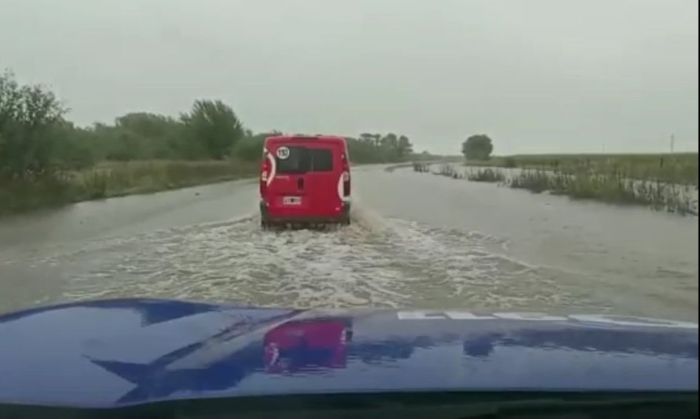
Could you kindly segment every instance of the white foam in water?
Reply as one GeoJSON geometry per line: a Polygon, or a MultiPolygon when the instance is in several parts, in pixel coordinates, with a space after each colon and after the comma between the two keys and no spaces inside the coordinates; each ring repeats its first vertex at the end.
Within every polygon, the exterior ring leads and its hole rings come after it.
{"type": "Polygon", "coordinates": [[[502,240],[472,232],[431,228],[403,220],[383,218],[356,203],[350,226],[326,231],[299,230],[262,231],[256,216],[220,223],[204,224],[146,234],[136,237],[109,240],[61,259],[78,270],[72,273],[70,284],[62,299],[143,296],[233,302],[267,306],[331,308],[350,307],[476,307],[507,308],[560,304],[572,307],[582,296],[568,295],[536,268],[494,253],[488,249],[501,247],[502,240]]]}
{"type": "Polygon", "coordinates": [[[387,220],[369,208],[363,205],[361,199],[355,198],[350,214],[353,225],[358,226],[368,231],[379,234],[385,233],[389,227],[387,220]]]}

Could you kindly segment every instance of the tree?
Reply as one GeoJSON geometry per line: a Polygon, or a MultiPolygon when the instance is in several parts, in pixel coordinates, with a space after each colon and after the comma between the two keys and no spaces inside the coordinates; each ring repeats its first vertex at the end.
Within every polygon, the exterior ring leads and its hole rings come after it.
{"type": "Polygon", "coordinates": [[[129,130],[136,134],[145,138],[161,138],[169,135],[180,128],[181,123],[171,118],[166,116],[143,112],[135,112],[126,114],[115,119],[115,127],[129,130]]]}
{"type": "Polygon", "coordinates": [[[116,118],[114,130],[118,133],[117,137],[123,142],[117,144],[117,149],[131,141],[130,147],[136,147],[131,150],[112,150],[112,153],[116,152],[131,159],[161,159],[184,158],[204,158],[206,154],[201,149],[193,151],[196,147],[192,144],[188,144],[188,140],[185,136],[185,126],[182,122],[166,116],[143,112],[129,113],[120,117],[116,118]]]}
{"type": "Polygon", "coordinates": [[[233,153],[236,158],[246,161],[259,161],[262,157],[262,152],[264,144],[264,140],[268,137],[281,134],[281,132],[275,130],[268,132],[255,134],[251,131],[247,130],[246,135],[238,142],[234,148],[233,153]]]}
{"type": "Polygon", "coordinates": [[[222,159],[229,155],[235,145],[245,134],[244,127],[232,109],[221,101],[199,100],[194,103],[191,113],[182,116],[182,120],[186,125],[191,141],[201,142],[209,157],[216,159],[222,159]]]}
{"type": "Polygon", "coordinates": [[[388,134],[381,138],[380,143],[382,147],[388,150],[396,150],[397,148],[398,142],[398,138],[396,134],[392,133],[388,133],[388,134]]]}
{"type": "Polygon", "coordinates": [[[413,154],[413,147],[409,139],[404,135],[399,135],[392,133],[388,133],[385,135],[368,133],[366,132],[359,135],[359,138],[347,138],[348,146],[351,158],[354,162],[371,163],[391,162],[400,161],[413,154]]]}
{"type": "Polygon", "coordinates": [[[52,148],[57,170],[80,170],[92,166],[95,162],[97,158],[97,149],[100,144],[97,142],[93,131],[75,126],[72,122],[66,121],[60,121],[51,132],[52,140],[56,146],[52,148]]]}
{"type": "Polygon", "coordinates": [[[373,142],[373,134],[369,133],[361,133],[358,140],[364,142],[368,144],[372,144],[373,142]]]}
{"type": "Polygon", "coordinates": [[[469,160],[488,160],[493,150],[492,140],[486,135],[482,134],[478,135],[473,135],[468,138],[462,144],[462,154],[469,160]]]}
{"type": "Polygon", "coordinates": [[[401,135],[398,140],[398,150],[397,148],[399,158],[403,159],[404,158],[409,155],[413,153],[413,148],[407,136],[401,135]]]}
{"type": "Polygon", "coordinates": [[[54,137],[52,133],[62,121],[64,115],[67,111],[53,93],[37,85],[32,86],[28,85],[21,86],[16,82],[12,73],[6,72],[0,75],[0,175],[15,177],[24,177],[46,173],[53,169],[53,155],[54,137]]]}

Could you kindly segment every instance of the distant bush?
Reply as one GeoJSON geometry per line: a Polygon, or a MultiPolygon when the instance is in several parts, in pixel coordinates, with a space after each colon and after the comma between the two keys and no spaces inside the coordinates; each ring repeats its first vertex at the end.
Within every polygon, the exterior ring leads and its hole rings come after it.
{"type": "Polygon", "coordinates": [[[241,139],[233,149],[233,153],[238,159],[249,162],[256,162],[261,160],[263,152],[263,145],[265,138],[274,134],[272,133],[260,133],[262,134],[248,135],[241,139]]]}
{"type": "Polygon", "coordinates": [[[537,171],[525,171],[512,178],[509,184],[511,188],[526,189],[536,193],[540,193],[547,190],[551,190],[550,183],[551,182],[550,175],[543,171],[535,170],[537,171]]]}
{"type": "Polygon", "coordinates": [[[505,182],[505,175],[500,171],[496,169],[487,168],[485,169],[480,169],[475,172],[468,174],[467,179],[471,181],[482,182],[505,182]]]}
{"type": "Polygon", "coordinates": [[[144,193],[252,176],[256,175],[258,168],[256,163],[227,160],[223,161],[141,161],[101,163],[92,168],[78,172],[62,172],[28,179],[0,180],[0,214],[53,206],[85,200],[99,199],[136,193],[144,193]]]}
{"type": "Polygon", "coordinates": [[[445,164],[441,165],[437,173],[437,174],[455,179],[461,179],[465,176],[464,175],[456,170],[454,166],[450,164],[445,164]]]}
{"type": "Polygon", "coordinates": [[[42,175],[31,179],[25,178],[19,178],[11,180],[5,179],[0,179],[0,214],[18,212],[37,208],[48,207],[62,204],[71,201],[72,197],[76,196],[77,190],[76,185],[71,183],[70,179],[61,176],[47,175],[42,175]]]}
{"type": "Polygon", "coordinates": [[[462,144],[462,148],[461,150],[466,160],[488,160],[493,150],[493,144],[491,139],[488,135],[480,134],[478,135],[473,135],[466,139],[462,144]]]}
{"type": "Polygon", "coordinates": [[[59,126],[63,123],[63,119],[66,109],[52,92],[39,85],[21,85],[16,82],[12,73],[6,72],[0,75],[0,176],[17,179],[44,176],[55,169],[55,152],[61,147],[56,142],[56,133],[59,126]]]}
{"type": "Polygon", "coordinates": [[[430,164],[423,162],[413,162],[412,165],[415,172],[425,173],[429,172],[430,166],[430,164]]]}
{"type": "Polygon", "coordinates": [[[195,162],[181,161],[143,161],[118,163],[116,162],[101,164],[90,170],[80,173],[76,178],[76,182],[79,186],[84,198],[91,199],[134,193],[154,191],[182,187],[223,180],[228,180],[252,175],[257,172],[257,164],[245,162],[226,160],[228,161],[199,161],[195,162]]]}
{"type": "Polygon", "coordinates": [[[530,190],[535,193],[540,193],[546,191],[556,194],[566,195],[575,199],[589,199],[618,204],[626,204],[645,205],[654,208],[682,214],[697,214],[697,206],[688,187],[656,181],[647,181],[632,179],[619,175],[589,173],[584,171],[574,174],[570,174],[557,171],[527,170],[510,179],[508,183],[510,187],[530,190]]]}
{"type": "Polygon", "coordinates": [[[677,153],[672,154],[584,155],[522,155],[512,156],[517,162],[518,167],[553,170],[569,174],[578,174],[583,173],[613,175],[633,179],[671,183],[686,185],[698,185],[698,153],[677,153]]]}

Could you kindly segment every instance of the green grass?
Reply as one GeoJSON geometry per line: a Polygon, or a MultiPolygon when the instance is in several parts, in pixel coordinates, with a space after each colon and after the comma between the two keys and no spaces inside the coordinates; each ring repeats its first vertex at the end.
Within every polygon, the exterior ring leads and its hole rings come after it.
{"type": "MultiPolygon", "coordinates": [[[[465,165],[479,167],[467,175],[468,180],[474,181],[503,183],[512,188],[525,189],[535,193],[548,192],[552,194],[566,195],[573,199],[586,199],[622,205],[640,205],[681,214],[697,214],[698,160],[698,153],[681,153],[677,154],[579,155],[519,155],[493,158],[486,161],[466,161],[465,165]],[[513,172],[497,169],[504,168],[518,168],[522,170],[513,172]]],[[[444,164],[437,173],[450,177],[458,177],[454,168],[444,164]]]]}
{"type": "Polygon", "coordinates": [[[95,168],[79,173],[75,179],[89,195],[95,198],[109,197],[130,194],[151,192],[235,179],[248,176],[256,176],[259,165],[253,163],[226,161],[135,161],[122,163],[112,162],[99,164],[95,168]]]}
{"type": "Polygon", "coordinates": [[[463,174],[460,172],[456,170],[454,166],[448,163],[443,163],[440,167],[437,173],[439,175],[449,177],[456,179],[460,179],[463,178],[463,174]]]}
{"type": "Polygon", "coordinates": [[[133,161],[131,162],[103,162],[92,168],[77,172],[69,172],[29,179],[0,180],[0,214],[14,213],[75,202],[142,193],[146,193],[254,176],[257,176],[258,165],[254,163],[231,161],[133,161]]]}
{"type": "Polygon", "coordinates": [[[554,179],[555,177],[549,172],[538,170],[527,170],[509,179],[507,183],[511,188],[522,189],[526,189],[535,193],[540,193],[546,191],[550,191],[553,193],[562,193],[565,188],[561,183],[566,183],[566,180],[560,177],[556,177],[560,181],[555,183],[554,179]]]}
{"type": "Polygon", "coordinates": [[[467,179],[471,181],[482,182],[504,182],[506,179],[505,175],[500,171],[496,169],[486,168],[484,169],[480,169],[467,175],[467,179]]]}
{"type": "Polygon", "coordinates": [[[599,174],[648,181],[653,181],[698,186],[698,153],[675,153],[673,154],[604,154],[518,155],[499,157],[494,157],[487,161],[467,161],[465,165],[476,166],[514,167],[557,171],[568,174],[599,174]]]}
{"type": "Polygon", "coordinates": [[[547,191],[554,194],[566,195],[574,199],[588,199],[617,204],[630,205],[642,205],[661,210],[682,214],[697,214],[696,205],[693,201],[689,188],[682,185],[665,183],[660,181],[638,180],[611,174],[594,174],[583,172],[572,174],[559,171],[525,170],[510,179],[507,183],[511,188],[527,189],[535,193],[547,191]]]}

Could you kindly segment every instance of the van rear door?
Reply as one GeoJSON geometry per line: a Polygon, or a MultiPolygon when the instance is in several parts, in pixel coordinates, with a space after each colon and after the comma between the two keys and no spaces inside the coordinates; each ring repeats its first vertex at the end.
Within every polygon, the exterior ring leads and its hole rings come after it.
{"type": "Polygon", "coordinates": [[[340,174],[340,157],[341,153],[336,144],[318,141],[307,145],[310,159],[310,171],[307,177],[309,185],[310,199],[314,213],[323,216],[333,216],[338,215],[341,203],[340,197],[338,195],[338,181],[340,174]]]}
{"type": "Polygon", "coordinates": [[[275,161],[273,177],[267,188],[266,195],[271,207],[278,209],[282,213],[292,216],[337,216],[342,203],[338,191],[338,182],[342,166],[341,158],[342,152],[337,144],[316,139],[291,141],[282,143],[269,144],[268,151],[275,161]]]}
{"type": "Polygon", "coordinates": [[[284,208],[294,212],[306,210],[311,206],[306,192],[308,189],[306,175],[309,171],[311,166],[310,157],[307,147],[296,144],[277,144],[269,150],[275,161],[275,173],[272,173],[273,178],[268,187],[268,192],[271,206],[279,208],[284,208]]]}

